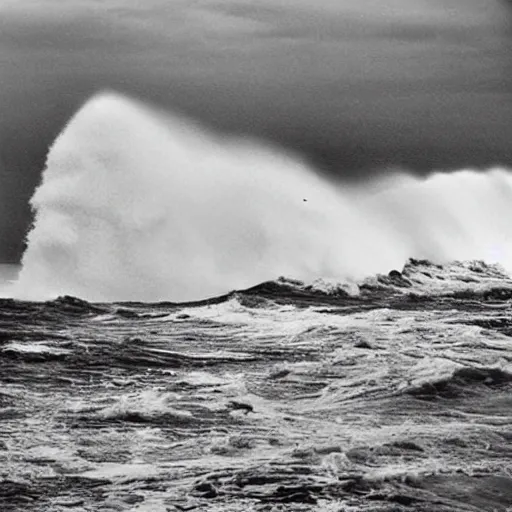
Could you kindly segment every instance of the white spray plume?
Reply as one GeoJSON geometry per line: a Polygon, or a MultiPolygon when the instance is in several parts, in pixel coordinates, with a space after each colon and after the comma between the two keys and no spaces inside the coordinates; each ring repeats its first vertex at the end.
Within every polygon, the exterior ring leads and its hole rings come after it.
{"type": "Polygon", "coordinates": [[[485,259],[512,268],[512,177],[507,171],[498,169],[483,173],[463,171],[447,175],[436,174],[425,180],[398,174],[363,185],[346,187],[329,184],[297,158],[256,143],[218,136],[179,116],[161,112],[114,92],[97,95],[80,109],[57,138],[48,155],[42,181],[31,201],[36,217],[28,238],[19,279],[11,293],[18,298],[43,299],[67,293],[91,300],[180,301],[203,298],[284,275],[304,279],[358,279],[374,273],[401,267],[408,257],[424,257],[439,261],[458,259],[485,259]]]}

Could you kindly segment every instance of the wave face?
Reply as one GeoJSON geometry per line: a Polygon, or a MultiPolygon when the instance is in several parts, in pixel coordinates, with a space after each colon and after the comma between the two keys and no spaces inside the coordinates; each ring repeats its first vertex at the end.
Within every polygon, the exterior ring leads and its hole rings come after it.
{"type": "Polygon", "coordinates": [[[354,280],[402,266],[409,256],[443,262],[456,259],[483,259],[512,269],[512,177],[507,170],[496,169],[483,173],[468,171],[433,175],[426,180],[398,174],[357,186],[335,185],[322,179],[302,161],[288,154],[250,141],[219,136],[186,119],[162,112],[115,93],[103,93],[89,100],[70,121],[51,147],[42,180],[31,201],[36,217],[28,238],[20,275],[11,293],[17,298],[38,299],[70,294],[97,301],[133,300],[148,301],[168,300],[181,301],[197,299],[249,286],[282,275],[306,280],[320,278],[354,280]]]}

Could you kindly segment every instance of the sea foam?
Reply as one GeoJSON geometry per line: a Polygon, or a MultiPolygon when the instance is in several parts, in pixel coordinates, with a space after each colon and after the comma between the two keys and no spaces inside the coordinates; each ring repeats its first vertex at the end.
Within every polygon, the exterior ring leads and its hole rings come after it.
{"type": "Polygon", "coordinates": [[[512,269],[512,175],[502,168],[481,172],[466,170],[448,174],[432,174],[427,180],[396,173],[360,185],[334,184],[322,178],[300,158],[262,143],[218,134],[183,117],[164,112],[117,93],[109,92],[92,97],[72,118],[51,147],[41,182],[30,202],[35,214],[18,280],[10,292],[17,298],[43,299],[69,293],[90,300],[180,301],[198,299],[283,276],[309,280],[320,278],[354,280],[402,266],[408,257],[429,258],[439,262],[457,259],[483,259],[512,269]]]}

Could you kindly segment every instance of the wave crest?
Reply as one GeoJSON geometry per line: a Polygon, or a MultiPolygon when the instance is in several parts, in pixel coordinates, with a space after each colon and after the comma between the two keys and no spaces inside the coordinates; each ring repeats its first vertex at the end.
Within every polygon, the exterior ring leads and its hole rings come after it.
{"type": "Polygon", "coordinates": [[[42,181],[30,202],[35,212],[35,222],[28,236],[19,279],[11,293],[18,298],[41,299],[69,294],[97,301],[136,300],[194,300],[249,286],[284,275],[309,281],[321,278],[347,281],[400,267],[409,256],[444,261],[456,259],[484,259],[512,267],[512,235],[508,220],[511,214],[512,178],[508,171],[497,169],[484,173],[462,171],[449,175],[436,174],[423,181],[400,173],[359,186],[335,185],[325,181],[297,158],[246,140],[221,137],[179,116],[163,113],[116,93],[105,93],[92,98],[70,121],[50,149],[42,181]]]}

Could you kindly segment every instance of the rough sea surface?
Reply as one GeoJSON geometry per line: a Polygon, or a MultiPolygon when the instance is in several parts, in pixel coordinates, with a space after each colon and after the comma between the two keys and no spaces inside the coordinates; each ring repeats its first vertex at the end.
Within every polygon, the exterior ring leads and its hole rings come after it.
{"type": "Polygon", "coordinates": [[[0,507],[3,512],[120,511],[172,512],[177,511],[501,511],[512,510],[512,279],[499,268],[478,262],[454,263],[443,267],[411,259],[404,268],[349,287],[319,282],[309,286],[283,279],[207,301],[186,304],[90,303],[67,296],[47,303],[0,299],[0,507]]]}

